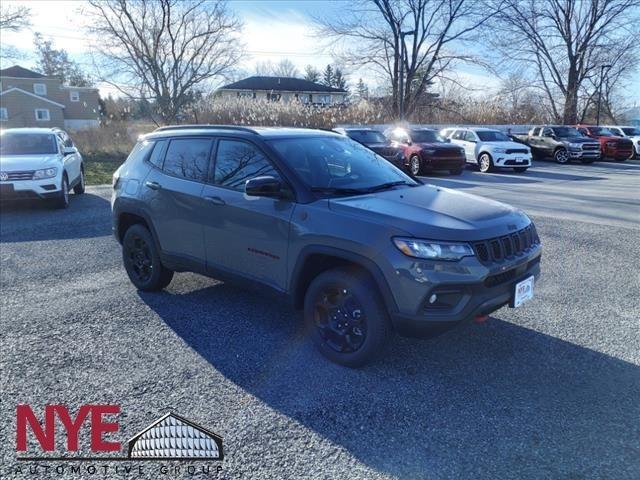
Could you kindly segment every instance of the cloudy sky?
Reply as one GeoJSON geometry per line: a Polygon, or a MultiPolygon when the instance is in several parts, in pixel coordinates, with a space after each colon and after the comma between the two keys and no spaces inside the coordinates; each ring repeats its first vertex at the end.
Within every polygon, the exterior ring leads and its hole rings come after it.
{"type": "MultiPolygon", "coordinates": [[[[329,1],[311,0],[305,1],[233,0],[228,4],[244,23],[242,38],[248,54],[240,67],[249,74],[253,74],[256,63],[268,61],[276,63],[285,58],[291,59],[302,72],[305,65],[310,64],[320,69],[333,61],[327,49],[322,47],[322,41],[314,35],[314,17],[322,16],[341,15],[349,1],[337,0],[329,1]]],[[[40,32],[45,38],[53,40],[56,48],[64,48],[77,61],[87,69],[91,67],[90,47],[91,42],[83,32],[81,12],[83,0],[2,0],[3,5],[25,4],[32,9],[31,28],[18,33],[2,32],[2,43],[16,46],[25,57],[20,63],[24,66],[31,67],[36,63],[33,54],[33,33],[40,32]]],[[[500,81],[477,66],[465,66],[456,71],[456,78],[480,95],[493,94],[500,81]]],[[[355,84],[360,76],[373,88],[377,81],[366,71],[351,72],[350,81],[355,84]]],[[[629,90],[629,96],[640,105],[640,80],[629,90]]],[[[101,84],[102,93],[108,93],[111,89],[101,84]]],[[[6,62],[2,62],[2,68],[9,66],[6,62]]]]}

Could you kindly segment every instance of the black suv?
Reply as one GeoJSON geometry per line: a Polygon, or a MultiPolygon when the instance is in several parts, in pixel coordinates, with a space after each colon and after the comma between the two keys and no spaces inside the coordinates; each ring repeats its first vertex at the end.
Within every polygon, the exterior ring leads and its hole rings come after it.
{"type": "Polygon", "coordinates": [[[335,362],[349,366],[361,365],[378,352],[393,331],[417,336],[442,330],[478,316],[484,316],[505,305],[518,306],[532,297],[535,276],[539,273],[541,246],[534,226],[525,214],[504,204],[444,188],[422,184],[357,142],[332,132],[299,129],[210,126],[162,127],[139,141],[124,164],[114,173],[113,232],[122,245],[124,265],[131,281],[140,290],[160,290],[169,284],[175,271],[191,271],[221,279],[261,285],[291,299],[294,305],[303,309],[305,322],[321,352],[335,362]]]}
{"type": "Polygon", "coordinates": [[[334,128],[335,132],[345,135],[354,140],[364,145],[389,161],[399,168],[406,169],[406,160],[403,148],[393,145],[391,141],[383,133],[372,128],[358,127],[349,127],[343,128],[334,128]]]}

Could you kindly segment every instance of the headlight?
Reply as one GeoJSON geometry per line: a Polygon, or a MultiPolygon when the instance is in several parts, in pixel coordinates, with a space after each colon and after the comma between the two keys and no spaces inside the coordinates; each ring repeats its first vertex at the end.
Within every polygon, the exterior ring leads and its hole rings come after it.
{"type": "Polygon", "coordinates": [[[571,148],[580,149],[582,145],[583,144],[577,143],[569,143],[569,147],[571,148]]]}
{"type": "Polygon", "coordinates": [[[616,142],[606,142],[606,146],[611,147],[616,146],[616,142]]]}
{"type": "Polygon", "coordinates": [[[504,154],[506,153],[506,149],[502,148],[496,148],[493,150],[495,153],[499,153],[504,154]]]}
{"type": "Polygon", "coordinates": [[[57,173],[57,168],[48,168],[46,169],[36,170],[34,173],[33,178],[34,180],[50,178],[55,177],[57,173]]]}
{"type": "Polygon", "coordinates": [[[448,260],[446,261],[458,260],[467,256],[474,256],[473,249],[467,244],[424,240],[411,238],[395,237],[393,241],[396,247],[407,256],[418,258],[436,260],[448,260]]]}

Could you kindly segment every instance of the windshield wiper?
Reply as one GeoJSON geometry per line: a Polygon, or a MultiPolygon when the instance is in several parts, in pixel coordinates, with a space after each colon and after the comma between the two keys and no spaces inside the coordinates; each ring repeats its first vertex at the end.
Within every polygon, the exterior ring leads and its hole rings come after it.
{"type": "Polygon", "coordinates": [[[397,181],[384,183],[379,185],[368,188],[367,191],[371,192],[383,190],[391,188],[395,186],[404,185],[414,187],[419,185],[417,184],[409,183],[409,182],[402,180],[401,181],[397,181]]]}
{"type": "Polygon", "coordinates": [[[347,188],[331,187],[312,187],[311,191],[315,192],[331,194],[362,194],[369,193],[368,189],[347,188]]]}

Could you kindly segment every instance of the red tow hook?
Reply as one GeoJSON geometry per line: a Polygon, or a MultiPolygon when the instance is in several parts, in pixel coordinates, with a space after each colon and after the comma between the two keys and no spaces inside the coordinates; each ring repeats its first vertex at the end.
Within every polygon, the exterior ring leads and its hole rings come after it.
{"type": "Polygon", "coordinates": [[[480,324],[486,322],[489,317],[490,316],[486,315],[480,314],[481,315],[476,315],[474,318],[474,322],[480,324]]]}

